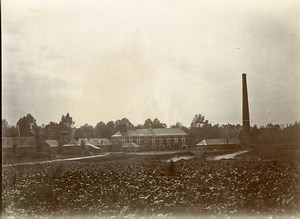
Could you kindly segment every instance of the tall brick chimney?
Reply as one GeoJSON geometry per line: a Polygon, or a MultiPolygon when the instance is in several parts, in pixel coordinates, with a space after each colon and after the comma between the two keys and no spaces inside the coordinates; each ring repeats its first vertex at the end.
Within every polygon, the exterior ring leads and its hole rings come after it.
{"type": "Polygon", "coordinates": [[[242,129],[240,135],[240,140],[241,146],[249,146],[250,144],[251,137],[250,130],[250,125],[249,106],[248,101],[247,82],[246,75],[244,72],[242,75],[242,112],[243,110],[242,117],[242,129]]]}

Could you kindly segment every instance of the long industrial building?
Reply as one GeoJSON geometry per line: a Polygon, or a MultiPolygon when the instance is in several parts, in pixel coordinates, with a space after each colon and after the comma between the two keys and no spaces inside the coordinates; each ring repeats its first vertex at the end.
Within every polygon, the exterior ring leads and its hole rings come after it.
{"type": "Polygon", "coordinates": [[[117,144],[122,145],[128,143],[134,143],[146,149],[153,150],[161,150],[180,149],[184,149],[188,147],[188,134],[184,132],[181,128],[151,128],[147,129],[137,129],[129,130],[126,132],[122,133],[119,131],[111,137],[112,144],[117,144]]]}

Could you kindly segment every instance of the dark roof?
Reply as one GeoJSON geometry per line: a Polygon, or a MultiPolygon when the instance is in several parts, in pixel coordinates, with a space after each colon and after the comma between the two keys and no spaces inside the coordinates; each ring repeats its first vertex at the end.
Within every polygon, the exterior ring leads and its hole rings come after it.
{"type": "MultiPolygon", "coordinates": [[[[177,135],[186,136],[187,134],[180,128],[156,128],[154,129],[138,129],[128,130],[125,134],[124,136],[129,137],[140,137],[157,136],[173,136],[177,135]]],[[[122,135],[120,131],[117,132],[117,133],[112,136],[112,138],[117,137],[122,137],[122,135]]]]}
{"type": "Polygon", "coordinates": [[[28,136],[30,137],[2,137],[2,148],[12,148],[14,144],[18,148],[27,148],[36,147],[36,142],[34,137],[32,136],[28,136]]]}
{"type": "Polygon", "coordinates": [[[47,144],[51,147],[57,147],[58,145],[58,141],[56,140],[45,140],[46,144],[47,144]]]}
{"type": "Polygon", "coordinates": [[[197,146],[208,145],[222,145],[235,144],[239,144],[239,139],[232,138],[230,139],[226,139],[228,140],[222,139],[205,139],[198,143],[197,146]]]}

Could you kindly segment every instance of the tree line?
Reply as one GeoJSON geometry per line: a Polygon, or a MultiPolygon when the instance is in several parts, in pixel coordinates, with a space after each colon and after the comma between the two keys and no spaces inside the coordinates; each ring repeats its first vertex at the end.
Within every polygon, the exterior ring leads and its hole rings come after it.
{"type": "MultiPolygon", "coordinates": [[[[131,129],[146,128],[167,128],[166,124],[162,122],[157,118],[153,119],[147,118],[143,124],[133,125],[128,118],[119,119],[115,121],[110,121],[106,123],[102,121],[98,122],[95,126],[85,124],[79,127],[75,127],[75,122],[68,112],[66,115],[62,115],[61,119],[58,123],[52,121],[48,124],[39,126],[36,122],[36,120],[31,114],[21,117],[18,121],[15,126],[9,125],[6,119],[2,119],[2,136],[6,137],[25,136],[34,136],[37,142],[37,143],[48,139],[59,140],[59,131],[66,130],[75,129],[75,136],[79,138],[109,138],[118,131],[125,132],[131,129]]],[[[203,140],[204,139],[229,138],[238,138],[242,127],[240,124],[228,124],[222,125],[216,124],[212,124],[200,113],[194,116],[190,124],[190,127],[185,127],[179,122],[170,126],[172,128],[180,128],[189,134],[190,145],[194,145],[203,140]]],[[[296,122],[293,124],[282,125],[276,124],[269,124],[258,128],[255,124],[251,129],[252,140],[254,144],[275,144],[286,143],[291,144],[300,143],[300,122],[296,122]]]]}

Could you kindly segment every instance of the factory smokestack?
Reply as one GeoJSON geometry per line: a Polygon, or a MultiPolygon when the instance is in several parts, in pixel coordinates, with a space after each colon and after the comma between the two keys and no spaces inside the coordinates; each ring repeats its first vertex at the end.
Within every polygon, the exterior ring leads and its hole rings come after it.
{"type": "Polygon", "coordinates": [[[242,108],[243,112],[242,117],[242,124],[243,124],[241,133],[240,137],[241,137],[240,141],[242,146],[248,146],[250,143],[250,123],[249,108],[248,99],[247,84],[246,75],[244,72],[242,75],[242,108]]]}
{"type": "Polygon", "coordinates": [[[242,102],[243,112],[242,116],[243,122],[243,129],[249,131],[250,131],[250,126],[249,109],[248,99],[247,84],[246,75],[244,72],[242,75],[242,98],[243,104],[242,102]]]}

